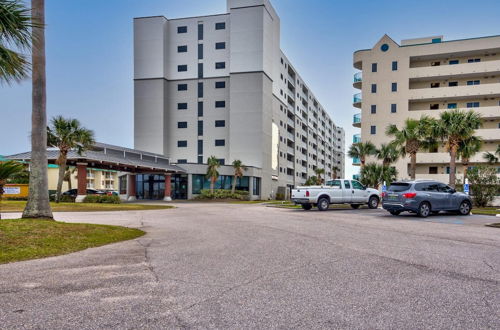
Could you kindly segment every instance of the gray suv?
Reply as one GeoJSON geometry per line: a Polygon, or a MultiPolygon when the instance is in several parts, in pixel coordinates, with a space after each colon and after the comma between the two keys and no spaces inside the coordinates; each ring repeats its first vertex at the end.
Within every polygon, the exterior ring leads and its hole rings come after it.
{"type": "Polygon", "coordinates": [[[417,180],[413,181],[407,181],[393,182],[382,196],[382,207],[393,215],[398,215],[404,211],[415,213],[421,217],[426,217],[430,214],[436,214],[442,211],[448,211],[457,212],[462,215],[468,215],[472,208],[472,200],[468,195],[457,191],[444,183],[428,180],[417,180]]]}

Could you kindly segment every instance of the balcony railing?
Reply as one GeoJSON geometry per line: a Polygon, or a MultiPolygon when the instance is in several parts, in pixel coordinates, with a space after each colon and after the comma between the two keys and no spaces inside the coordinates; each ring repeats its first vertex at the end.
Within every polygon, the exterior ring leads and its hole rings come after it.
{"type": "Polygon", "coordinates": [[[359,158],[353,158],[353,163],[352,161],[353,165],[360,165],[361,163],[361,162],[359,158]]]}
{"type": "Polygon", "coordinates": [[[354,74],[354,77],[353,82],[355,83],[362,82],[362,72],[358,72],[354,74]]]}
{"type": "Polygon", "coordinates": [[[353,174],[352,178],[354,179],[352,180],[360,180],[360,175],[358,174],[353,174]]]}
{"type": "Polygon", "coordinates": [[[353,116],[353,124],[360,124],[361,122],[361,114],[359,113],[354,115],[353,116]]]}
{"type": "Polygon", "coordinates": [[[354,94],[353,99],[353,103],[361,103],[362,101],[362,97],[361,93],[356,93],[358,94],[354,94]]]}
{"type": "Polygon", "coordinates": [[[353,143],[359,143],[361,142],[361,138],[360,134],[356,134],[354,135],[353,136],[353,143]]]}

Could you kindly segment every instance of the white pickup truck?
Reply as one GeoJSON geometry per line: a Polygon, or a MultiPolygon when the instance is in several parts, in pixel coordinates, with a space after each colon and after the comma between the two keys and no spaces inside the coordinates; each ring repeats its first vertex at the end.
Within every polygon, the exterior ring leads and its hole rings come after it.
{"type": "Polygon", "coordinates": [[[313,206],[317,206],[318,210],[323,211],[327,210],[330,204],[350,204],[352,208],[357,209],[363,204],[367,204],[369,208],[373,209],[377,208],[380,200],[380,195],[378,190],[366,187],[356,180],[340,179],[327,181],[325,185],[317,186],[304,186],[292,190],[292,201],[296,204],[300,204],[304,210],[310,210],[313,206]]]}

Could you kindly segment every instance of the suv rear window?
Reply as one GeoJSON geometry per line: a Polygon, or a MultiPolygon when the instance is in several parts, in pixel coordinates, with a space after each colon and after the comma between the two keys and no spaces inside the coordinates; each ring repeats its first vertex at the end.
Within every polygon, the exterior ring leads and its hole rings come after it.
{"type": "Polygon", "coordinates": [[[388,191],[396,192],[400,192],[408,190],[410,188],[411,184],[407,183],[393,183],[389,186],[388,191]]]}

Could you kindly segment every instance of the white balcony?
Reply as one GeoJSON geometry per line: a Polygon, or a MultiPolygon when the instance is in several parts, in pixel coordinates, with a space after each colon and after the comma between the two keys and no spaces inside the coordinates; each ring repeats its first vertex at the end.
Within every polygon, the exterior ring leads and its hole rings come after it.
{"type": "MultiPolygon", "coordinates": [[[[483,119],[496,119],[500,118],[500,106],[493,106],[491,107],[487,107],[471,108],[471,109],[480,113],[483,119]]],[[[428,109],[426,110],[410,110],[410,117],[417,119],[424,115],[432,117],[437,118],[442,111],[447,109],[433,110],[428,109]]]]}
{"type": "MultiPolygon", "coordinates": [[[[445,152],[433,153],[429,153],[419,152],[417,155],[417,164],[449,164],[450,160],[450,156],[449,153],[445,152]]],[[[476,163],[486,163],[486,160],[483,158],[484,152],[479,152],[470,158],[469,164],[476,163]]],[[[461,158],[455,161],[457,164],[461,164],[461,158]]]]}
{"type": "Polygon", "coordinates": [[[294,133],[287,132],[287,135],[286,135],[289,140],[294,141],[295,141],[295,138],[294,133]]]}
{"type": "Polygon", "coordinates": [[[287,153],[291,155],[294,155],[295,153],[295,151],[293,147],[287,147],[287,153]]]}
{"type": "Polygon", "coordinates": [[[416,101],[423,101],[440,99],[443,100],[451,100],[468,99],[472,97],[500,97],[500,83],[489,83],[491,84],[486,84],[470,86],[444,87],[436,88],[431,88],[409,89],[409,100],[416,101]]]}
{"type": "Polygon", "coordinates": [[[292,127],[294,127],[294,123],[295,124],[293,119],[291,119],[287,117],[287,124],[292,127]]]}
{"type": "Polygon", "coordinates": [[[486,61],[474,63],[467,63],[452,65],[448,65],[424,67],[410,68],[409,71],[409,78],[416,80],[426,80],[437,77],[445,79],[451,77],[456,78],[488,75],[496,75],[500,74],[500,60],[493,61],[486,61]]]}
{"type": "Polygon", "coordinates": [[[479,129],[476,131],[476,135],[486,141],[500,141],[500,128],[491,128],[489,129],[479,129]]]}

